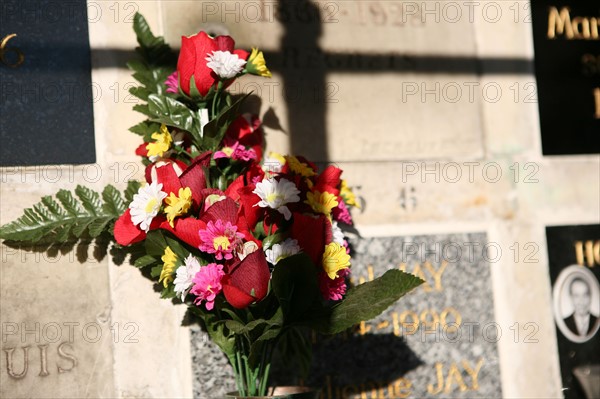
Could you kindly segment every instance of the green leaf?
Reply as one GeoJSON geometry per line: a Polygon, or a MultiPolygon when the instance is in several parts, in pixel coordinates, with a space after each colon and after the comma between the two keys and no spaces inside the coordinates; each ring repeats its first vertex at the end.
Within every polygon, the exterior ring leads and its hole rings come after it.
{"type": "Polygon", "coordinates": [[[209,314],[205,314],[204,320],[208,334],[212,341],[220,348],[222,352],[226,354],[231,363],[235,358],[235,340],[234,335],[230,334],[225,334],[225,328],[224,324],[218,322],[216,316],[209,314]]]}
{"type": "Polygon", "coordinates": [[[134,15],[133,28],[140,46],[137,50],[148,64],[153,65],[163,65],[166,63],[174,63],[174,55],[171,50],[162,37],[154,36],[146,20],[139,12],[134,15]]]}
{"type": "Polygon", "coordinates": [[[143,114],[149,117],[153,117],[153,113],[151,113],[147,104],[135,104],[132,109],[143,114]]]}
{"type": "Polygon", "coordinates": [[[96,216],[102,207],[102,203],[100,200],[100,195],[92,190],[84,186],[78,185],[75,190],[75,194],[79,197],[84,208],[91,214],[96,216]]]}
{"type": "Polygon", "coordinates": [[[225,327],[226,327],[232,332],[236,334],[244,334],[248,331],[246,327],[242,322],[234,320],[226,320],[224,323],[225,327]]]}
{"type": "Polygon", "coordinates": [[[152,230],[154,231],[149,231],[144,242],[147,254],[149,255],[156,256],[160,258],[164,255],[164,251],[167,245],[167,243],[164,237],[162,232],[159,230],[152,230]]]}
{"type": "Polygon", "coordinates": [[[102,208],[106,214],[109,214],[118,217],[127,209],[127,207],[119,191],[115,187],[111,185],[107,185],[102,193],[102,197],[104,204],[102,208]]]}
{"type": "Polygon", "coordinates": [[[77,198],[69,191],[62,189],[55,194],[56,200],[49,196],[43,197],[40,202],[29,208],[25,209],[22,216],[16,220],[0,227],[0,238],[13,242],[31,245],[41,243],[63,243],[69,241],[77,241],[84,238],[88,239],[97,237],[109,231],[114,221],[125,211],[126,207],[121,195],[115,188],[109,185],[103,190],[102,197],[97,192],[79,185],[75,190],[77,198]]]}
{"type": "Polygon", "coordinates": [[[163,266],[161,263],[160,265],[154,266],[151,270],[151,277],[155,278],[159,277],[162,271],[163,266]]]}
{"type": "Polygon", "coordinates": [[[200,126],[198,118],[194,114],[186,105],[170,97],[161,96],[153,94],[148,97],[148,108],[150,119],[155,122],[161,123],[181,129],[191,133],[194,139],[200,141],[200,126]]]}
{"type": "Polygon", "coordinates": [[[149,255],[145,255],[135,260],[134,265],[135,267],[142,268],[153,264],[159,261],[153,256],[149,255]]]}
{"type": "Polygon", "coordinates": [[[125,194],[125,199],[127,204],[130,204],[133,200],[133,196],[138,192],[141,185],[139,181],[133,180],[131,180],[127,182],[127,187],[124,194],[125,194]]]}
{"type": "Polygon", "coordinates": [[[229,126],[240,114],[240,107],[250,94],[249,92],[232,104],[223,108],[219,114],[214,118],[204,127],[203,138],[204,142],[207,146],[204,147],[207,149],[212,150],[220,144],[229,126]]]}
{"type": "Polygon", "coordinates": [[[317,269],[309,257],[304,252],[296,255],[286,258],[278,262],[273,271],[271,282],[271,286],[282,308],[286,322],[302,320],[304,315],[314,302],[320,300],[320,294],[317,275],[317,269]]]}
{"type": "Polygon", "coordinates": [[[349,289],[343,301],[333,307],[328,317],[314,320],[308,324],[319,331],[328,334],[335,334],[343,331],[362,321],[375,318],[404,295],[424,282],[413,274],[408,274],[396,269],[386,271],[384,275],[370,282],[364,283],[349,289]]]}

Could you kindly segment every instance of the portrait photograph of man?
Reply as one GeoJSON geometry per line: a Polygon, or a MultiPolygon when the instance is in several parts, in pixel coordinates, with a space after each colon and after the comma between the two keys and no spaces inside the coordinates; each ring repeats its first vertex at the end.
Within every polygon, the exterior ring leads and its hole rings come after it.
{"type": "Polygon", "coordinates": [[[559,276],[554,287],[554,310],[557,326],[566,338],[575,343],[583,343],[592,338],[597,332],[600,326],[599,314],[600,310],[600,289],[598,281],[594,275],[583,266],[573,265],[564,269],[559,276]]]}
{"type": "Polygon", "coordinates": [[[596,325],[597,319],[599,318],[590,313],[591,303],[591,289],[589,283],[582,278],[576,277],[571,282],[569,286],[569,294],[573,305],[574,311],[571,315],[564,319],[566,325],[574,334],[578,334],[580,336],[586,336],[591,333],[596,325]]]}

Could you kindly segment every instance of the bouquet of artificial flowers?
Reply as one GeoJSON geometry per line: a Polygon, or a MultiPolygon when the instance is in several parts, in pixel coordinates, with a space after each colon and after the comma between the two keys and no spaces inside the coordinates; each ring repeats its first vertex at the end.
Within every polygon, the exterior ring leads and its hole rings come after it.
{"type": "MultiPolygon", "coordinates": [[[[136,151],[146,167],[144,184],[130,181],[124,197],[113,187],[108,185],[101,195],[79,185],[74,196],[67,190],[59,190],[55,198],[46,197],[16,221],[1,227],[0,238],[17,243],[57,243],[106,237],[114,239],[116,248],[127,247],[137,254],[130,259],[138,268],[150,268],[151,274],[162,286],[162,297],[185,303],[202,321],[210,337],[227,356],[234,370],[239,395],[266,395],[272,352],[282,340],[303,340],[298,329],[308,327],[327,334],[337,333],[376,316],[422,281],[415,277],[393,269],[371,282],[347,288],[352,258],[342,230],[353,223],[350,210],[358,205],[339,168],[330,165],[321,171],[304,157],[270,153],[264,157],[261,122],[257,116],[241,113],[246,96],[234,97],[226,89],[236,79],[245,74],[271,77],[261,51],[235,49],[234,40],[227,36],[211,37],[204,32],[183,39],[178,58],[161,37],[154,37],[143,17],[138,14],[133,23],[138,38],[140,59],[128,64],[140,85],[130,92],[145,103],[134,106],[148,118],[130,129],[144,140],[136,151]]],[[[306,355],[306,344],[284,346],[306,355]]]]}

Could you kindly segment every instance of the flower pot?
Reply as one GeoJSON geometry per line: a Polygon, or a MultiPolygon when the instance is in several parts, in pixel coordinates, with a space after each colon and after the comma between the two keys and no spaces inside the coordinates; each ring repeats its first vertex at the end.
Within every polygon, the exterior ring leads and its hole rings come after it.
{"type": "Polygon", "coordinates": [[[320,394],[319,390],[314,389],[307,387],[292,386],[288,387],[277,387],[273,390],[271,387],[267,396],[241,396],[234,392],[228,393],[225,397],[225,399],[248,399],[252,398],[257,399],[318,399],[320,394]]]}

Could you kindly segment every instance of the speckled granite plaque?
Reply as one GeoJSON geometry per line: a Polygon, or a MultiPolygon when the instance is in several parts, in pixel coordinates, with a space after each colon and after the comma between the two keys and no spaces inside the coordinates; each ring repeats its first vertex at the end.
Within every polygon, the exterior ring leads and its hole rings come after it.
{"type": "MultiPolygon", "coordinates": [[[[424,284],[374,320],[358,325],[354,331],[334,338],[313,336],[314,354],[311,373],[305,383],[322,389],[322,399],[362,397],[393,398],[419,397],[424,398],[450,397],[455,398],[502,398],[497,343],[504,327],[494,321],[490,265],[497,258],[494,243],[488,243],[484,233],[462,234],[364,238],[354,240],[353,282],[357,284],[375,278],[391,268],[401,268],[426,280],[424,284]]],[[[234,388],[232,374],[224,356],[207,339],[204,333],[197,329],[192,336],[195,396],[199,398],[212,398],[234,388]]],[[[299,384],[295,371],[280,365],[273,374],[273,381],[282,384],[299,384]]]]}

